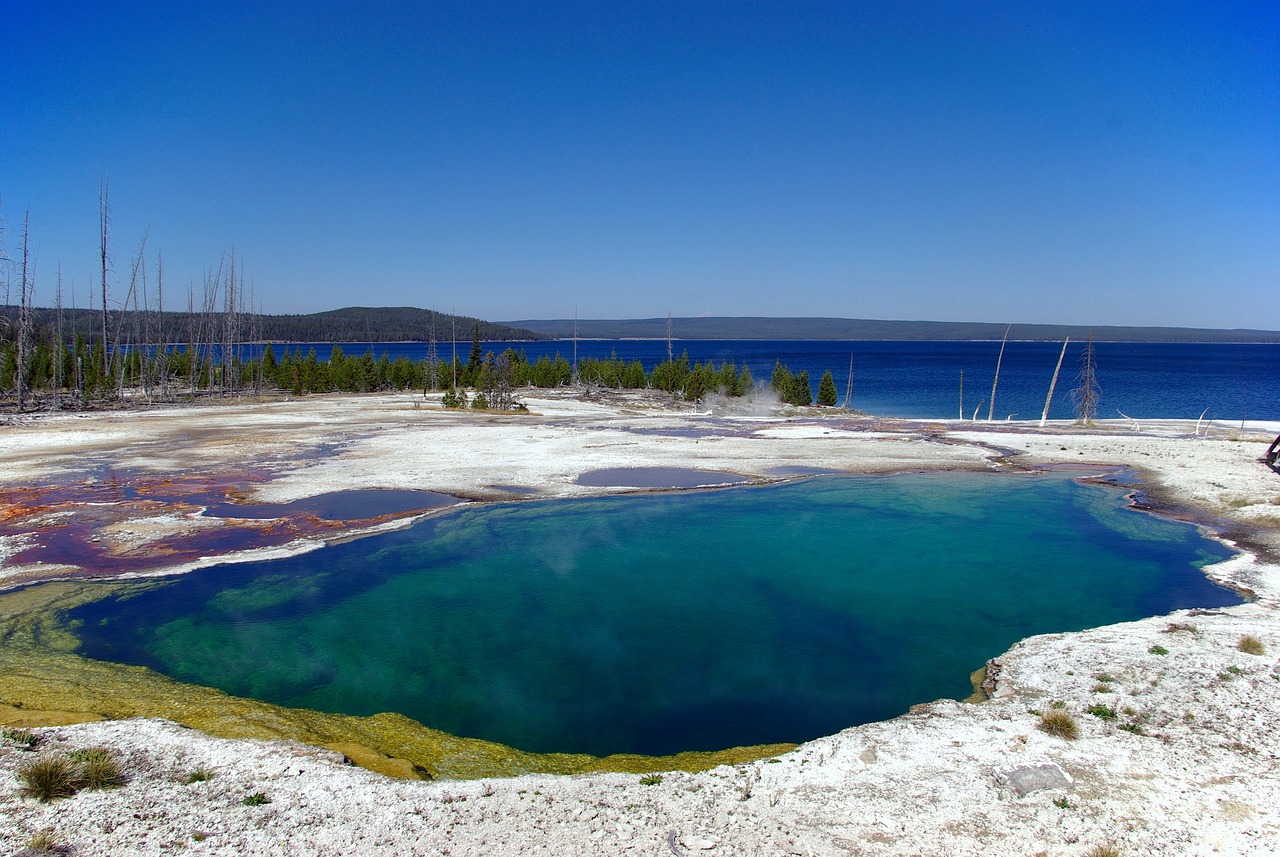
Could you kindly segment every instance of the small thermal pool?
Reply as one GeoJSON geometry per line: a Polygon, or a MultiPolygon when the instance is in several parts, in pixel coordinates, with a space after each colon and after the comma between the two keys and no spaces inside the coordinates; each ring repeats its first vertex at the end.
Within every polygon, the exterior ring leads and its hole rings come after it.
{"type": "Polygon", "coordinates": [[[597,469],[583,473],[576,480],[577,484],[593,487],[621,487],[667,489],[692,488],[739,484],[749,482],[747,478],[734,473],[677,467],[625,467],[597,469]]]}
{"type": "Polygon", "coordinates": [[[369,519],[385,515],[427,510],[460,503],[459,497],[428,491],[391,489],[357,489],[323,494],[286,503],[267,503],[255,504],[221,503],[209,506],[204,513],[213,517],[247,519],[275,518],[301,514],[308,514],[326,520],[340,521],[369,519]]]}

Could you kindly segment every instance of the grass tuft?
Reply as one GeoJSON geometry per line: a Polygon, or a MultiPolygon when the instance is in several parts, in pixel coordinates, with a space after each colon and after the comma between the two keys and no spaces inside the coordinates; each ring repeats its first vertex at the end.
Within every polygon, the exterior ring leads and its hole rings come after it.
{"type": "Polygon", "coordinates": [[[1266,648],[1261,639],[1254,635],[1249,634],[1241,637],[1237,643],[1237,649],[1242,652],[1253,655],[1261,655],[1265,654],[1266,648]]]}
{"type": "Polygon", "coordinates": [[[65,849],[59,841],[53,828],[45,828],[32,835],[26,842],[27,853],[39,855],[62,853],[65,849]]]}
{"type": "Polygon", "coordinates": [[[663,781],[663,776],[659,774],[647,774],[640,779],[640,784],[648,786],[657,785],[663,781]]]}
{"type": "Polygon", "coordinates": [[[21,729],[5,728],[0,731],[0,737],[6,740],[18,745],[24,749],[34,749],[40,742],[40,736],[29,730],[21,729]]]}
{"type": "Polygon", "coordinates": [[[19,778],[22,783],[21,794],[26,797],[33,797],[44,804],[55,799],[72,796],[76,790],[75,778],[70,763],[64,755],[54,755],[40,758],[19,769],[19,778]]]}
{"type": "Polygon", "coordinates": [[[243,806],[259,806],[271,803],[271,800],[262,792],[258,792],[244,797],[241,802],[243,806]]]}
{"type": "Polygon", "coordinates": [[[1086,853],[1085,857],[1121,857],[1121,853],[1118,848],[1111,845],[1100,845],[1095,847],[1086,853]]]}
{"type": "Polygon", "coordinates": [[[1167,655],[1170,651],[1166,648],[1159,645],[1153,645],[1148,649],[1148,653],[1158,655],[1167,655]]]}
{"type": "Polygon", "coordinates": [[[214,778],[215,774],[213,770],[202,767],[194,770],[187,774],[183,781],[186,784],[193,784],[199,782],[205,782],[214,778]]]}
{"type": "Polygon", "coordinates": [[[1048,734],[1068,740],[1073,740],[1077,738],[1079,733],[1078,725],[1074,717],[1066,711],[1060,710],[1051,710],[1040,715],[1039,728],[1048,734]]]}
{"type": "Polygon", "coordinates": [[[79,763],[78,780],[79,787],[88,790],[100,790],[118,787],[124,784],[125,779],[117,761],[107,748],[97,747],[68,752],[68,758],[79,763]]]}
{"type": "Polygon", "coordinates": [[[1102,704],[1093,704],[1086,709],[1087,713],[1096,717],[1106,720],[1112,720],[1116,719],[1117,715],[1116,709],[1102,704]]]}

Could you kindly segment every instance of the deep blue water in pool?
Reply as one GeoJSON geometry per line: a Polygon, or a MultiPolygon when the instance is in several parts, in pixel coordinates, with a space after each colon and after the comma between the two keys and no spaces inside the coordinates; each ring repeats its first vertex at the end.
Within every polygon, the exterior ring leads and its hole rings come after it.
{"type": "Polygon", "coordinates": [[[216,567],[184,575],[158,588],[79,609],[84,655],[150,666],[175,678],[285,705],[356,714],[397,711],[438,729],[536,751],[665,753],[811,738],[901,713],[914,703],[970,694],[969,673],[1025,636],[1096,626],[1191,607],[1238,604],[1238,595],[1209,583],[1197,569],[1228,554],[1190,527],[1126,509],[1121,492],[1050,476],[932,474],[888,477],[824,477],[779,486],[476,507],[445,514],[412,527],[284,560],[216,567]]]}

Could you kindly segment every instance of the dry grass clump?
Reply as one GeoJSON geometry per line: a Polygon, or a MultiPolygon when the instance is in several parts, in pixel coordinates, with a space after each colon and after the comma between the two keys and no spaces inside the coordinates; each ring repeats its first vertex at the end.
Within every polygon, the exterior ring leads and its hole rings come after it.
{"type": "Polygon", "coordinates": [[[44,804],[55,799],[72,796],[76,790],[76,783],[70,762],[64,755],[53,755],[40,758],[19,769],[19,778],[22,783],[21,794],[25,797],[33,797],[44,804]]]}
{"type": "Polygon", "coordinates": [[[36,855],[49,855],[67,853],[69,849],[58,841],[56,834],[52,828],[45,828],[32,835],[27,841],[24,853],[36,855]]]}
{"type": "Polygon", "coordinates": [[[1077,738],[1079,733],[1078,725],[1074,717],[1066,711],[1054,709],[1040,715],[1039,728],[1048,734],[1068,740],[1073,740],[1077,738]]]}
{"type": "Polygon", "coordinates": [[[1237,649],[1242,652],[1253,655],[1265,655],[1266,647],[1260,638],[1251,634],[1241,636],[1237,643],[1237,649]]]}
{"type": "Polygon", "coordinates": [[[72,751],[67,755],[70,760],[79,764],[78,788],[88,790],[99,790],[117,787],[124,784],[123,774],[114,756],[104,746],[72,751]]]}
{"type": "Polygon", "coordinates": [[[1110,845],[1100,845],[1096,846],[1086,853],[1086,857],[1121,857],[1121,853],[1118,848],[1110,845]]]}
{"type": "Polygon", "coordinates": [[[81,790],[101,790],[124,785],[125,777],[114,755],[106,747],[96,747],[41,757],[20,769],[19,776],[22,783],[21,794],[46,803],[58,798],[69,797],[81,790]]]}

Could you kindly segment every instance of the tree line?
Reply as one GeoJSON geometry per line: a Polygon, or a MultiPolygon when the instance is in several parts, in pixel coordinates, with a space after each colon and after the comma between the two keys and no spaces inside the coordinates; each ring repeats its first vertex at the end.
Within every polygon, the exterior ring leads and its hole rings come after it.
{"type": "MultiPolygon", "coordinates": [[[[671,355],[648,372],[640,361],[592,358],[571,362],[559,355],[531,360],[512,347],[497,354],[483,350],[481,340],[546,339],[529,330],[415,308],[350,308],[306,315],[265,315],[233,249],[205,270],[199,289],[189,283],[175,311],[172,287],[167,310],[163,258],[158,252],[151,264],[144,235],[121,277],[112,253],[109,185],[100,185],[98,250],[88,308],[64,306],[61,269],[56,272],[53,307],[35,308],[37,272],[30,250],[30,216],[24,216],[16,254],[9,254],[0,220],[0,274],[5,292],[0,311],[0,391],[18,408],[81,408],[127,400],[150,402],[284,390],[298,393],[442,390],[447,407],[518,408],[513,392],[520,388],[583,385],[621,389],[653,388],[692,402],[713,394],[740,397],[757,391],[749,369],[730,361],[698,363],[671,355]],[[258,343],[361,341],[427,341],[425,359],[375,357],[372,347],[360,356],[348,356],[339,344],[322,360],[315,350],[258,343]],[[438,344],[446,332],[454,342],[460,325],[471,328],[472,342],[467,361],[439,359],[438,344]]],[[[779,363],[770,384],[784,402],[811,404],[807,372],[793,375],[779,363]]],[[[836,404],[829,371],[819,388],[819,404],[836,404]]]]}
{"type": "MultiPolygon", "coordinates": [[[[33,324],[23,336],[17,323],[0,326],[0,387],[19,408],[76,408],[121,401],[168,402],[210,395],[237,395],[284,391],[299,395],[323,393],[402,391],[443,392],[446,407],[516,409],[515,392],[522,388],[553,388],[577,385],[613,389],[657,389],[686,401],[699,401],[710,395],[741,397],[759,393],[749,368],[733,361],[693,362],[686,352],[646,369],[641,360],[586,358],[574,363],[559,353],[530,360],[522,349],[484,350],[480,339],[481,325],[473,322],[471,347],[466,359],[441,357],[436,343],[429,342],[426,356],[420,360],[376,354],[372,344],[360,354],[350,354],[337,343],[322,357],[313,346],[278,344],[250,347],[239,333],[226,333],[226,314],[190,314],[185,341],[150,343],[140,333],[135,341],[123,337],[108,351],[100,338],[60,329],[56,317],[33,324]]],[[[779,362],[768,384],[782,401],[798,405],[813,404],[807,371],[793,374],[779,362]]],[[[834,382],[827,371],[819,387],[818,404],[836,405],[834,382]]],[[[19,318],[16,307],[8,306],[0,318],[19,318]]]]}

